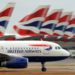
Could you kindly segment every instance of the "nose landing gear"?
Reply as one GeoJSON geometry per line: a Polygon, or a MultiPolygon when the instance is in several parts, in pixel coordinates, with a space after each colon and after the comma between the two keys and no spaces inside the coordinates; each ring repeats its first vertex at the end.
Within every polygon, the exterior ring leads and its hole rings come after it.
{"type": "Polygon", "coordinates": [[[42,67],[41,71],[46,72],[46,70],[47,70],[45,66],[45,62],[41,62],[42,66],[42,67]]]}

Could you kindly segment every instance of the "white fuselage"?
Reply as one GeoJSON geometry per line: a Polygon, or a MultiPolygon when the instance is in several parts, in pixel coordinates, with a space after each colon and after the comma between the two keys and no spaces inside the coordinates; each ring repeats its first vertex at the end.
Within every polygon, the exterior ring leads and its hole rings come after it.
{"type": "Polygon", "coordinates": [[[18,56],[31,57],[36,57],[34,58],[39,57],[39,58],[42,57],[49,57],[47,58],[51,57],[49,58],[54,57],[66,57],[70,56],[70,53],[62,48],[61,46],[57,44],[52,42],[42,41],[0,41],[0,53],[1,53],[12,56],[18,56]]]}

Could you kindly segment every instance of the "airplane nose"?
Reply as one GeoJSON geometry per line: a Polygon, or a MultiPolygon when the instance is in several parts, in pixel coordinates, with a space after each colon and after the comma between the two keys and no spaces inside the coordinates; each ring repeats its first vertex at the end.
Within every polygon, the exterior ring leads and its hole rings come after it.
{"type": "Polygon", "coordinates": [[[70,56],[70,52],[69,52],[66,50],[64,50],[64,54],[62,55],[69,57],[70,56]]]}

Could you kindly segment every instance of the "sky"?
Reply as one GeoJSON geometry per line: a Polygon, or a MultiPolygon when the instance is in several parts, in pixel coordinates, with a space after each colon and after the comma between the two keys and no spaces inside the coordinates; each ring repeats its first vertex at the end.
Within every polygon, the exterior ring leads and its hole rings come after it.
{"type": "Polygon", "coordinates": [[[8,27],[6,31],[6,33],[11,34],[16,34],[14,30],[12,28],[13,25],[17,23],[19,23],[17,22],[28,14],[32,13],[38,6],[43,5],[50,5],[50,8],[48,14],[49,14],[52,9],[63,9],[64,12],[73,12],[73,15],[75,15],[75,0],[0,0],[0,12],[7,4],[7,3],[11,2],[15,2],[16,4],[15,3],[15,8],[12,15],[10,19],[10,21],[8,25],[8,27]]]}

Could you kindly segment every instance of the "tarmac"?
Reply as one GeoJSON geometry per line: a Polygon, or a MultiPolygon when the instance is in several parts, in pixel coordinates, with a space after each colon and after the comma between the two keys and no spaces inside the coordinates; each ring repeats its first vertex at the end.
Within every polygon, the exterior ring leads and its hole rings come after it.
{"type": "Polygon", "coordinates": [[[28,63],[28,68],[22,69],[10,69],[4,68],[0,68],[0,75],[56,75],[54,74],[59,75],[68,75],[66,74],[71,75],[75,75],[75,58],[69,58],[61,61],[51,62],[47,62],[45,65],[45,66],[47,69],[47,71],[46,72],[42,72],[41,69],[41,64],[39,63],[28,63]]]}

